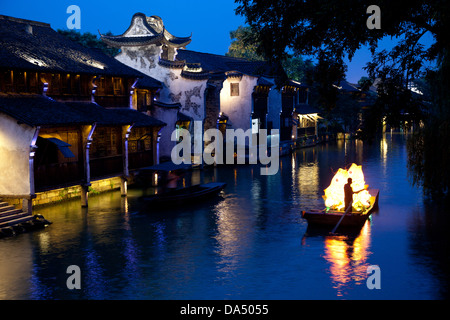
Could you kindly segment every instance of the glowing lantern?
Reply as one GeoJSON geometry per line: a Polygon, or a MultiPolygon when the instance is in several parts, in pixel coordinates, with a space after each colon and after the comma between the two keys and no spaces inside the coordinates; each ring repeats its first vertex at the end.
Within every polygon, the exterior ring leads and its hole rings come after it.
{"type": "MultiPolygon", "coordinates": [[[[340,210],[344,209],[345,203],[344,185],[348,183],[348,178],[352,178],[352,184],[351,186],[354,192],[356,192],[365,188],[365,182],[362,167],[355,164],[352,164],[348,170],[343,169],[339,169],[333,178],[329,187],[323,191],[325,192],[324,198],[326,207],[335,210],[340,210]]],[[[353,207],[358,211],[362,211],[370,205],[370,195],[367,190],[365,190],[358,193],[354,193],[353,198],[353,207]]]]}

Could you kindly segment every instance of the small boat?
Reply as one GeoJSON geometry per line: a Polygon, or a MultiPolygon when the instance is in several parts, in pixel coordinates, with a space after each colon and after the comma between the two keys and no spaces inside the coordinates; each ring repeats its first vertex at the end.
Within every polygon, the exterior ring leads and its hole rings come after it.
{"type": "Polygon", "coordinates": [[[200,184],[159,194],[142,197],[142,200],[152,204],[159,205],[169,205],[189,202],[194,201],[216,195],[226,186],[226,183],[216,182],[211,182],[213,183],[200,184]]]}
{"type": "Polygon", "coordinates": [[[344,211],[330,210],[325,209],[321,210],[316,210],[302,211],[302,217],[307,220],[309,225],[336,226],[339,222],[344,214],[346,214],[339,225],[341,227],[350,227],[354,228],[358,227],[362,227],[371,214],[378,206],[379,189],[370,189],[367,191],[371,194],[370,201],[370,206],[363,211],[354,211],[346,213],[344,211]]]}

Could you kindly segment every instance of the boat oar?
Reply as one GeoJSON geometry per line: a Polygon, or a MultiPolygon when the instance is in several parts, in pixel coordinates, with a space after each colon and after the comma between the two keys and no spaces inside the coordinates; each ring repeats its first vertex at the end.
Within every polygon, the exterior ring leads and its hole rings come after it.
{"type": "Polygon", "coordinates": [[[345,216],[349,211],[352,207],[352,205],[349,205],[349,206],[338,222],[334,228],[334,229],[330,232],[334,234],[340,224],[345,216]]]}

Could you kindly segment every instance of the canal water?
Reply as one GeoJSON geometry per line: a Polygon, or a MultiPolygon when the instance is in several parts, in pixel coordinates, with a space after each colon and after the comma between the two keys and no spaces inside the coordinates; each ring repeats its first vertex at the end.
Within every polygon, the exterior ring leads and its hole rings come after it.
{"type": "Polygon", "coordinates": [[[81,209],[78,201],[72,201],[37,210],[54,223],[44,230],[0,240],[0,299],[287,299],[445,299],[449,297],[449,226],[448,211],[444,206],[424,199],[421,189],[411,185],[406,164],[407,160],[406,137],[400,134],[388,134],[372,145],[357,141],[342,141],[299,150],[291,155],[282,157],[278,174],[263,177],[258,166],[240,165],[196,170],[185,178],[185,184],[215,181],[228,183],[222,195],[210,200],[165,211],[156,211],[138,199],[145,191],[131,188],[128,198],[121,198],[118,191],[91,197],[89,209],[81,209]],[[339,167],[348,167],[353,163],[362,164],[366,182],[371,187],[380,189],[379,208],[358,234],[330,235],[326,232],[312,232],[300,211],[323,206],[322,193],[339,167]],[[65,284],[68,278],[67,267],[77,264],[81,271],[81,290],[69,290],[65,284]],[[378,265],[381,289],[368,289],[368,267],[372,265],[378,265]]]}

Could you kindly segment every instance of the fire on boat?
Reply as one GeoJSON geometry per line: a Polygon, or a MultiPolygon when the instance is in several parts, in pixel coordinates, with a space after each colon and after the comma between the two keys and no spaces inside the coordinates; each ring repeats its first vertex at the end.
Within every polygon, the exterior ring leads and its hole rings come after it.
{"type": "Polygon", "coordinates": [[[307,211],[302,211],[302,217],[306,219],[309,225],[324,225],[335,226],[335,230],[338,226],[345,227],[362,227],[371,214],[378,206],[379,189],[370,189],[365,181],[362,166],[352,164],[348,170],[342,168],[337,171],[328,188],[324,190],[323,200],[324,198],[325,208],[321,210],[315,209],[307,211]],[[353,202],[351,207],[345,212],[345,200],[344,187],[348,180],[348,178],[352,178],[353,202]]]}

